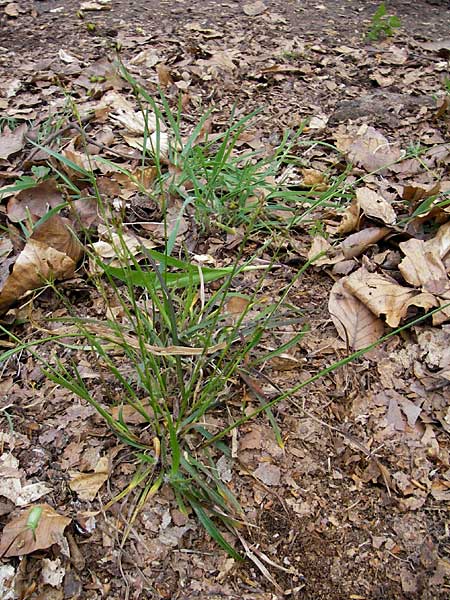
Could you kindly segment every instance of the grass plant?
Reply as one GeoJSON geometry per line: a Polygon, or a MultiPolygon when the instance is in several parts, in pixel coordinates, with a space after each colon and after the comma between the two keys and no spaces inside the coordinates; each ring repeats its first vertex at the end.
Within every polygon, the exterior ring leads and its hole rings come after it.
{"type": "Polygon", "coordinates": [[[88,190],[96,199],[104,221],[105,237],[114,249],[117,266],[110,265],[94,252],[92,233],[84,230],[92,286],[103,300],[104,314],[97,318],[83,316],[53,281],[46,282],[66,306],[68,317],[53,320],[52,329],[34,341],[22,342],[18,336],[0,327],[17,345],[0,356],[2,363],[19,351],[27,351],[41,364],[50,380],[92,405],[121,442],[134,451],[136,472],[128,486],[113,498],[109,505],[131,494],[135,497],[133,514],[124,535],[125,540],[141,508],[164,485],[171,486],[181,511],[194,513],[211,537],[236,560],[241,557],[223,532],[234,532],[244,524],[242,509],[228,486],[220,478],[217,462],[221,456],[232,457],[226,438],[236,428],[262,412],[269,419],[279,444],[284,443],[271,408],[330,372],[361,356],[365,350],[359,351],[315,374],[312,378],[269,399],[257,392],[258,407],[250,414],[239,408],[239,378],[253,378],[266,362],[299,343],[306,330],[302,313],[288,302],[290,291],[313,261],[307,262],[270,303],[261,292],[268,273],[278,265],[278,251],[269,234],[256,252],[247,253],[248,242],[259,230],[277,234],[279,223],[272,211],[295,209],[289,227],[307,222],[312,211],[321,206],[342,205],[342,178],[338,176],[325,192],[301,195],[274,182],[282,165],[293,159],[292,148],[299,138],[286,136],[272,157],[237,152],[238,137],[254,115],[236,120],[224,133],[196,143],[208,116],[203,117],[188,137],[181,136],[180,111],[172,111],[164,95],[158,103],[126,73],[122,73],[135,93],[145,124],[141,165],[154,164],[157,173],[150,190],[126,166],[95,157],[130,178],[141,192],[158,202],[164,220],[170,196],[181,197],[180,217],[188,210],[206,235],[212,227],[225,232],[241,227],[244,235],[232,263],[219,267],[204,267],[177,243],[177,228],[166,235],[162,252],[140,246],[138,254],[128,246],[126,232],[100,193],[94,169],[82,167],[60,152],[34,144],[48,153],[51,173],[58,177],[69,204],[88,190]],[[237,314],[229,311],[229,302],[239,291],[239,281],[251,271],[253,282],[237,314]],[[289,341],[274,350],[263,350],[261,340],[288,327],[295,332],[289,341]],[[87,358],[100,383],[84,378],[79,366],[81,357],[87,358]],[[169,129],[172,139],[163,158],[164,129],[169,129]],[[149,126],[151,113],[156,118],[156,136],[149,126]],[[130,411],[140,420],[140,425],[129,424],[130,411]]]}

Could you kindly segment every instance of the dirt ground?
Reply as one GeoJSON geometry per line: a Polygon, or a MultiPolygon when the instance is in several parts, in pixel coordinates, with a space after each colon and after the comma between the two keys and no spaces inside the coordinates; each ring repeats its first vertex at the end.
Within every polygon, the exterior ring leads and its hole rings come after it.
{"type": "MultiPolygon", "coordinates": [[[[31,356],[16,356],[3,366],[0,388],[0,444],[17,458],[22,480],[47,484],[52,490],[41,499],[72,520],[65,544],[21,558],[3,558],[0,562],[0,586],[5,600],[120,599],[224,599],[267,600],[286,597],[301,600],[434,600],[450,598],[450,460],[449,380],[435,380],[431,350],[448,346],[450,331],[445,325],[440,328],[422,326],[396,336],[364,357],[306,388],[295,404],[284,400],[275,411],[286,444],[283,450],[276,442],[270,424],[262,417],[239,430],[239,452],[229,484],[254,527],[245,532],[249,545],[270,560],[265,564],[276,586],[249,559],[239,564],[217,547],[195,520],[180,513],[168,488],[145,505],[123,549],[119,538],[131,510],[126,501],[103,513],[102,506],[126,484],[134,469],[126,450],[117,448],[115,439],[88,405],[46,380],[31,356]],[[90,472],[105,453],[115,467],[95,501],[80,500],[68,485],[70,471],[90,472]],[[4,566],[14,567],[16,596],[1,577],[4,566]],[[53,585],[49,571],[63,573],[53,585]],[[420,418],[407,411],[419,406],[420,418]],[[272,469],[258,478],[265,465],[272,469]]],[[[186,115],[193,122],[208,108],[213,106],[215,126],[225,122],[234,105],[239,116],[261,107],[251,139],[256,147],[275,147],[284,131],[313,116],[322,125],[305,135],[330,143],[348,122],[370,125],[403,146],[448,141],[448,124],[435,116],[449,68],[450,5],[446,2],[391,0],[388,11],[401,17],[401,27],[393,37],[369,43],[364,37],[379,2],[350,0],[270,1],[254,16],[243,9],[254,2],[222,1],[164,1],[112,0],[107,10],[84,10],[80,19],[78,0],[0,1],[0,107],[5,117],[36,121],[64,103],[64,91],[79,99],[100,97],[105,90],[95,86],[91,77],[108,73],[108,62],[118,48],[125,65],[149,47],[158,57],[171,77],[165,92],[172,98],[184,93],[186,115]],[[68,61],[61,50],[77,60],[68,61]]],[[[346,345],[338,336],[328,311],[328,296],[335,279],[328,269],[314,268],[297,282],[289,301],[303,312],[312,329],[296,347],[296,365],[271,365],[265,373],[276,381],[296,384],[346,355],[346,345]]],[[[311,230],[300,228],[287,247],[284,265],[267,279],[267,290],[274,291],[291,280],[309,252],[311,230]]],[[[50,293],[41,295],[33,304],[33,321],[62,307],[50,293]]],[[[91,310],[99,300],[88,286],[71,291],[69,282],[60,286],[91,310]]],[[[155,65],[144,61],[132,66],[154,91],[159,80],[155,65]]],[[[3,527],[18,508],[9,498],[0,495],[0,523],[3,527]]],[[[198,254],[212,252],[216,239],[189,241],[198,254]]],[[[7,183],[21,167],[4,163],[7,183]]],[[[29,335],[33,325],[13,325],[29,335]]],[[[398,180],[385,183],[392,192],[398,180]]]]}

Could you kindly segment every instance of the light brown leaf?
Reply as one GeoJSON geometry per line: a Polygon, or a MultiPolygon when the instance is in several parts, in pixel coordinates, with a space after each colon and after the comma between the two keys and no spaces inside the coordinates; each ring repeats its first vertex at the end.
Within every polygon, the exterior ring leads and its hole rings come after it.
{"type": "Polygon", "coordinates": [[[81,500],[93,501],[95,497],[102,486],[107,480],[109,476],[109,462],[108,457],[104,456],[99,461],[93,473],[73,473],[69,486],[72,491],[76,492],[81,500]]]}
{"type": "Polygon", "coordinates": [[[397,327],[403,318],[407,315],[408,309],[412,305],[420,307],[428,310],[433,307],[437,306],[437,300],[431,293],[419,293],[414,289],[402,286],[382,275],[371,273],[363,267],[353,273],[344,280],[344,287],[360,300],[378,317],[382,314],[386,315],[386,321],[390,327],[397,327]]]}
{"type": "Polygon", "coordinates": [[[256,0],[255,2],[246,4],[243,7],[243,12],[248,16],[257,16],[263,13],[267,10],[267,5],[266,7],[265,3],[260,0],[256,0]]]}
{"type": "Polygon", "coordinates": [[[7,206],[7,212],[9,220],[13,222],[19,222],[25,220],[29,214],[38,217],[42,217],[48,212],[49,208],[54,208],[63,202],[61,193],[57,188],[55,179],[48,179],[38,184],[33,188],[21,191],[13,197],[9,199],[7,206]]]}
{"type": "Polygon", "coordinates": [[[366,216],[378,219],[384,223],[390,225],[394,224],[396,220],[396,213],[392,207],[383,197],[367,187],[361,188],[356,191],[356,197],[361,209],[366,216]]]}
{"type": "Polygon", "coordinates": [[[341,242],[340,247],[345,258],[348,259],[353,258],[360,255],[369,247],[375,244],[389,233],[390,229],[385,227],[369,227],[351,235],[342,242],[341,242]]]}
{"type": "Polygon", "coordinates": [[[328,308],[331,317],[340,337],[349,344],[350,348],[354,350],[359,350],[372,344],[382,336],[384,331],[384,327],[383,322],[372,313],[363,303],[350,293],[349,293],[344,284],[345,279],[341,279],[334,284],[330,294],[328,308]]]}
{"type": "Polygon", "coordinates": [[[444,265],[438,254],[429,249],[430,247],[427,242],[413,238],[405,242],[400,243],[400,247],[405,256],[399,265],[399,269],[406,281],[410,284],[420,288],[424,291],[439,295],[445,293],[450,287],[450,282],[444,265]]]}
{"type": "Polygon", "coordinates": [[[317,266],[332,265],[344,260],[344,256],[342,252],[335,248],[322,236],[315,236],[312,241],[312,244],[307,256],[308,260],[311,260],[323,251],[324,255],[314,261],[312,265],[317,266]]]}
{"type": "Polygon", "coordinates": [[[50,279],[66,279],[73,276],[77,262],[82,252],[81,246],[69,229],[67,220],[55,215],[49,219],[33,233],[15,262],[12,272],[6,279],[0,293],[0,312],[6,309],[27,292],[41,286],[50,279]]]}
{"type": "Polygon", "coordinates": [[[24,123],[12,131],[6,126],[0,136],[0,159],[8,159],[13,154],[20,151],[24,145],[24,139],[28,129],[27,125],[24,123]]]}
{"type": "Polygon", "coordinates": [[[58,514],[52,507],[47,504],[33,506],[21,511],[20,515],[11,521],[4,527],[0,543],[0,556],[6,557],[19,556],[29,554],[38,550],[46,549],[60,541],[64,534],[64,530],[71,521],[71,519],[58,514]],[[33,535],[33,531],[27,526],[28,519],[32,510],[41,508],[42,512],[33,535]]]}
{"type": "Polygon", "coordinates": [[[337,234],[345,234],[354,231],[358,228],[360,220],[360,208],[359,204],[356,199],[353,199],[351,203],[347,208],[342,215],[342,219],[337,229],[337,234]]]}
{"type": "Polygon", "coordinates": [[[392,164],[400,158],[401,154],[400,149],[391,147],[387,139],[378,131],[374,128],[363,124],[356,133],[343,133],[339,132],[336,136],[337,148],[348,155],[350,161],[370,172],[379,170],[392,164]]]}

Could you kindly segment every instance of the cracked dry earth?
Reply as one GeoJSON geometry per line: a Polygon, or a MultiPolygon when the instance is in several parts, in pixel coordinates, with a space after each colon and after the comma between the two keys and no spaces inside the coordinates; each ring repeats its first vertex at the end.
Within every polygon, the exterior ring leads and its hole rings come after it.
{"type": "MultiPolygon", "coordinates": [[[[123,599],[270,600],[283,597],[304,600],[435,600],[450,598],[450,450],[449,325],[421,324],[397,335],[359,359],[306,388],[294,403],[284,400],[275,410],[285,444],[281,449],[268,422],[262,416],[237,431],[237,458],[220,473],[243,507],[250,526],[244,533],[250,551],[266,558],[267,575],[249,558],[239,564],[217,547],[191,515],[181,514],[169,489],[164,488],[144,506],[123,549],[120,537],[131,510],[130,500],[103,511],[102,506],[127,484],[134,471],[130,453],[122,449],[91,407],[45,379],[32,357],[24,353],[4,363],[0,385],[1,477],[46,485],[46,493],[39,498],[71,521],[60,543],[25,556],[0,559],[0,595],[4,600],[123,599]],[[92,473],[105,455],[112,466],[106,483],[92,501],[80,499],[68,486],[72,472],[92,473]]],[[[367,43],[365,35],[378,2],[349,0],[222,2],[112,0],[107,6],[81,10],[77,0],[0,1],[0,108],[4,117],[33,122],[64,106],[68,93],[81,105],[122,86],[111,74],[111,63],[119,47],[122,61],[155,94],[159,83],[173,102],[181,94],[187,127],[210,107],[217,132],[235,107],[237,116],[261,109],[243,144],[269,151],[277,146],[284,130],[297,127],[308,117],[305,138],[333,144],[347,127],[371,126],[405,149],[417,143],[428,147],[448,141],[448,111],[442,110],[450,53],[450,10],[447,2],[389,1],[389,12],[399,15],[402,25],[393,37],[367,43]]],[[[311,328],[290,358],[267,366],[265,374],[281,385],[294,385],[347,355],[347,344],[338,335],[328,313],[328,297],[337,273],[326,267],[309,269],[293,288],[290,302],[302,311],[311,328]]],[[[272,297],[292,279],[307,257],[312,235],[310,226],[289,233],[282,267],[268,276],[265,288],[272,297]]],[[[14,330],[32,336],[33,324],[63,309],[51,293],[42,294],[23,310],[14,330]]],[[[218,234],[204,240],[186,233],[191,251],[231,258],[234,246],[218,234]]],[[[97,314],[101,300],[89,286],[62,282],[59,289],[85,307],[86,314],[97,314]]],[[[0,183],[5,185],[24,172],[31,147],[24,148],[22,156],[0,161],[0,183]]],[[[390,192],[412,182],[431,183],[415,174],[389,173],[372,182],[390,192]]],[[[0,483],[0,524],[2,528],[18,511],[20,506],[0,483]]],[[[304,163],[319,170],[333,161],[313,146],[304,163]]],[[[232,405],[256,403],[249,390],[240,383],[232,405]]],[[[444,182],[449,180],[447,156],[433,171],[444,182]]],[[[328,226],[337,220],[332,213],[317,216],[328,226]]],[[[250,277],[240,282],[242,291],[255,284],[250,277]]],[[[4,224],[7,214],[3,200],[0,215],[4,224]]],[[[139,206],[139,221],[146,217],[145,207],[139,206]]]]}

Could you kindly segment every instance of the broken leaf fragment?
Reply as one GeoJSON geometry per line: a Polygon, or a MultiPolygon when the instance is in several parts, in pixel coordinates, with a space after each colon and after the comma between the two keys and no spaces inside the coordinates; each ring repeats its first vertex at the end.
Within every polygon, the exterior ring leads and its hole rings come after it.
{"type": "Polygon", "coordinates": [[[25,123],[13,130],[6,126],[0,136],[0,159],[8,159],[12,155],[22,150],[25,142],[25,138],[28,128],[25,123]]]}
{"type": "Polygon", "coordinates": [[[374,172],[385,168],[393,164],[401,157],[401,153],[399,149],[390,145],[386,137],[374,128],[363,124],[356,132],[338,132],[336,136],[337,148],[348,156],[349,160],[358,166],[363,168],[368,172],[374,172]]]}
{"type": "Polygon", "coordinates": [[[6,278],[4,282],[0,282],[0,312],[4,311],[27,292],[38,288],[51,280],[58,280],[67,279],[73,276],[77,263],[82,253],[82,247],[69,229],[70,221],[54,215],[37,228],[28,240],[24,248],[15,261],[12,271],[6,278]]]}
{"type": "Polygon", "coordinates": [[[430,293],[421,293],[414,289],[400,285],[394,280],[376,273],[370,273],[366,268],[362,267],[346,278],[344,282],[344,287],[357,298],[378,317],[384,314],[388,325],[395,328],[406,317],[410,306],[421,307],[426,311],[438,305],[437,299],[430,293]]]}
{"type": "Polygon", "coordinates": [[[336,282],[331,290],[328,307],[331,318],[339,335],[348,345],[353,350],[359,350],[369,346],[378,340],[383,335],[384,329],[383,322],[357,298],[348,291],[345,286],[345,278],[336,282]]]}
{"type": "Polygon", "coordinates": [[[102,486],[107,480],[109,476],[109,462],[108,457],[104,456],[98,462],[95,468],[95,471],[90,473],[73,473],[69,486],[72,491],[76,492],[81,500],[93,501],[95,497],[102,486]]]}
{"type": "Polygon", "coordinates": [[[30,507],[21,511],[19,516],[10,521],[4,528],[0,542],[0,557],[9,557],[26,555],[38,550],[46,549],[60,541],[64,534],[64,530],[71,521],[71,519],[57,513],[52,507],[47,504],[43,504],[30,507]],[[33,512],[37,514],[37,509],[41,509],[39,512],[39,520],[31,528],[30,523],[30,516],[33,512]]]}
{"type": "Polygon", "coordinates": [[[365,215],[379,220],[388,225],[394,224],[396,220],[396,213],[390,204],[379,194],[369,188],[365,187],[357,190],[356,195],[359,205],[365,215]]]}

